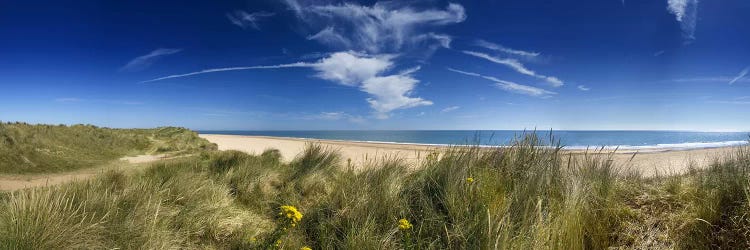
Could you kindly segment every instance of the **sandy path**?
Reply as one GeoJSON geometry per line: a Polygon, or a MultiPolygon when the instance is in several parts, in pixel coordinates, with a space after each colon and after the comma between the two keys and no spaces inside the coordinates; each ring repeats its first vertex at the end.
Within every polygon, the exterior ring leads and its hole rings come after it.
{"type": "MultiPolygon", "coordinates": [[[[288,138],[255,136],[200,134],[200,136],[218,145],[220,150],[237,150],[255,154],[259,154],[270,148],[278,149],[282,153],[283,160],[288,161],[292,159],[301,152],[307,142],[315,142],[339,150],[345,159],[352,159],[353,165],[362,166],[368,161],[385,156],[396,156],[401,157],[412,163],[417,163],[431,152],[441,149],[441,147],[420,145],[358,142],[288,138]]],[[[614,154],[613,159],[617,164],[640,172],[647,176],[652,176],[656,174],[670,174],[681,173],[687,170],[691,164],[699,168],[706,167],[717,157],[732,152],[732,147],[719,148],[654,152],[639,152],[633,158],[633,152],[622,151],[614,154]]],[[[581,154],[581,150],[566,151],[574,154],[581,154]]]]}
{"type": "Polygon", "coordinates": [[[40,174],[24,174],[0,175],[0,191],[11,191],[28,188],[55,185],[75,181],[88,179],[97,175],[113,169],[137,169],[148,165],[147,163],[165,159],[165,155],[138,155],[140,156],[124,157],[112,163],[100,167],[90,168],[62,173],[40,174]]]}

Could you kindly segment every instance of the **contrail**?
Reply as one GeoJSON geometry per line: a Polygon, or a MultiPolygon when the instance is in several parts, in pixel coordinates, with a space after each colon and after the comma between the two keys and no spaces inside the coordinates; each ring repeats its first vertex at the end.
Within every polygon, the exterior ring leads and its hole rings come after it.
{"type": "Polygon", "coordinates": [[[223,68],[209,69],[183,74],[171,75],[154,79],[138,82],[141,83],[146,83],[164,80],[168,79],[179,78],[209,73],[231,71],[249,70],[262,69],[271,69],[288,68],[311,67],[317,65],[316,63],[299,62],[295,63],[287,64],[264,66],[235,67],[223,68]]]}
{"type": "Polygon", "coordinates": [[[730,85],[733,84],[738,81],[744,77],[748,74],[750,70],[750,66],[742,70],[737,77],[733,78],[729,83],[730,85]]]}

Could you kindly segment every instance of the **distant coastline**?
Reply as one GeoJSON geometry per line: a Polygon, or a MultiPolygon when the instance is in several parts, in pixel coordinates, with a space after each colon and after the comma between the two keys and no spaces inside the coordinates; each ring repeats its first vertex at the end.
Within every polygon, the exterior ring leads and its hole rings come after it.
{"type": "MultiPolygon", "coordinates": [[[[601,150],[627,152],[649,152],[678,151],[742,146],[748,144],[749,132],[702,132],[680,131],[552,131],[552,135],[560,141],[565,150],[601,150]]],[[[337,142],[347,142],[441,147],[470,145],[484,147],[498,147],[507,146],[514,138],[524,133],[530,133],[534,131],[508,130],[486,131],[446,130],[423,130],[363,131],[348,130],[310,131],[208,131],[197,131],[201,134],[256,136],[257,137],[294,139],[301,140],[323,140],[337,142]],[[482,140],[482,136],[491,138],[482,140]],[[469,139],[473,137],[480,137],[477,139],[469,139]]],[[[549,131],[536,131],[537,136],[544,140],[549,138],[549,131]]]]}
{"type": "MultiPolygon", "coordinates": [[[[253,154],[259,154],[268,149],[274,149],[279,151],[285,161],[290,161],[302,152],[307,143],[315,142],[327,147],[335,149],[342,155],[343,159],[351,160],[351,163],[359,167],[367,167],[368,162],[385,157],[397,157],[417,166],[428,155],[438,150],[447,148],[444,146],[409,144],[359,142],[340,140],[308,139],[262,136],[207,134],[203,133],[198,136],[217,144],[220,150],[237,150],[253,154]]],[[[641,150],[618,150],[611,156],[617,165],[636,170],[647,176],[652,176],[660,174],[674,174],[683,173],[691,167],[699,168],[705,168],[721,156],[725,156],[733,152],[738,147],[726,147],[680,150],[645,151],[641,150]]],[[[586,153],[595,154],[606,154],[614,152],[606,149],[599,152],[595,147],[588,150],[581,150],[573,149],[564,151],[568,153],[578,155],[586,153]]]]}

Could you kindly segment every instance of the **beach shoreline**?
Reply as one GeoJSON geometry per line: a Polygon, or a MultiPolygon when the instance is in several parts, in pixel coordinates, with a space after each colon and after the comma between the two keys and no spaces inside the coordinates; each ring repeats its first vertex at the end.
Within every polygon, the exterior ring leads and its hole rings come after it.
{"type": "MultiPolygon", "coordinates": [[[[220,150],[237,150],[253,154],[259,154],[268,149],[278,149],[284,161],[289,161],[299,154],[307,143],[313,142],[339,151],[344,159],[359,167],[365,167],[373,160],[385,157],[399,157],[414,165],[418,165],[421,160],[431,153],[453,147],[446,145],[414,144],[408,143],[370,142],[280,137],[264,136],[210,134],[199,134],[199,136],[217,144],[220,150]]],[[[687,171],[690,167],[699,168],[705,168],[715,161],[719,157],[730,153],[739,146],[727,146],[725,147],[678,149],[651,149],[647,150],[627,149],[620,149],[616,150],[598,147],[592,147],[587,150],[583,149],[563,149],[563,151],[574,155],[595,154],[610,154],[615,163],[625,168],[637,171],[646,176],[679,174],[687,171]]]]}

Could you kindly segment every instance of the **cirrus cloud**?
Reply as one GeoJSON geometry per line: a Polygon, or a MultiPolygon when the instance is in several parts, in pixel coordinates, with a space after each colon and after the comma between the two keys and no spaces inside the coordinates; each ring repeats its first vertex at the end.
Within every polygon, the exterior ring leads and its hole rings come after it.
{"type": "Polygon", "coordinates": [[[675,15],[676,21],[679,22],[683,33],[683,37],[689,42],[695,39],[694,35],[697,21],[698,0],[668,0],[668,5],[667,10],[674,15],[675,15]]]}
{"type": "Polygon", "coordinates": [[[465,75],[477,77],[485,79],[490,81],[495,82],[495,86],[499,88],[510,92],[532,96],[546,98],[551,96],[557,94],[557,93],[538,88],[531,86],[520,84],[513,82],[499,79],[491,76],[487,76],[477,73],[469,72],[450,68],[447,70],[457,73],[465,75]]]}
{"type": "Polygon", "coordinates": [[[181,52],[183,50],[181,49],[159,48],[145,55],[140,56],[135,58],[130,61],[125,65],[120,68],[120,71],[125,72],[132,72],[144,70],[152,65],[157,61],[163,57],[181,52]]]}
{"type": "Polygon", "coordinates": [[[525,65],[519,61],[515,59],[509,58],[502,58],[494,57],[485,53],[470,51],[463,51],[465,54],[484,59],[494,63],[506,66],[521,74],[531,76],[545,81],[554,87],[560,87],[564,85],[564,82],[558,78],[553,76],[548,76],[536,73],[536,72],[525,67],[525,65]]]}
{"type": "Polygon", "coordinates": [[[406,47],[416,47],[427,38],[434,42],[448,48],[450,41],[450,35],[438,34],[422,31],[427,27],[434,27],[463,22],[466,18],[465,10],[461,4],[449,3],[444,10],[434,9],[418,9],[396,2],[378,2],[371,6],[366,6],[352,3],[320,5],[310,4],[306,5],[294,0],[283,1],[290,9],[294,10],[301,21],[312,30],[319,30],[306,38],[337,49],[360,51],[365,51],[371,54],[401,52],[406,47]],[[337,26],[332,26],[333,22],[337,26]]]}
{"type": "Polygon", "coordinates": [[[381,119],[388,118],[391,111],[398,109],[403,109],[421,106],[433,105],[432,101],[426,100],[420,97],[412,97],[415,87],[420,81],[412,76],[419,68],[417,67],[393,74],[387,74],[394,64],[393,60],[396,56],[388,55],[371,56],[364,54],[349,51],[333,53],[317,62],[301,62],[286,64],[263,66],[232,67],[208,69],[188,73],[165,76],[140,82],[146,83],[219,72],[270,69],[293,68],[311,68],[318,72],[315,76],[319,78],[337,83],[341,85],[359,88],[363,92],[368,93],[371,97],[366,100],[374,111],[375,117],[381,119]]]}

